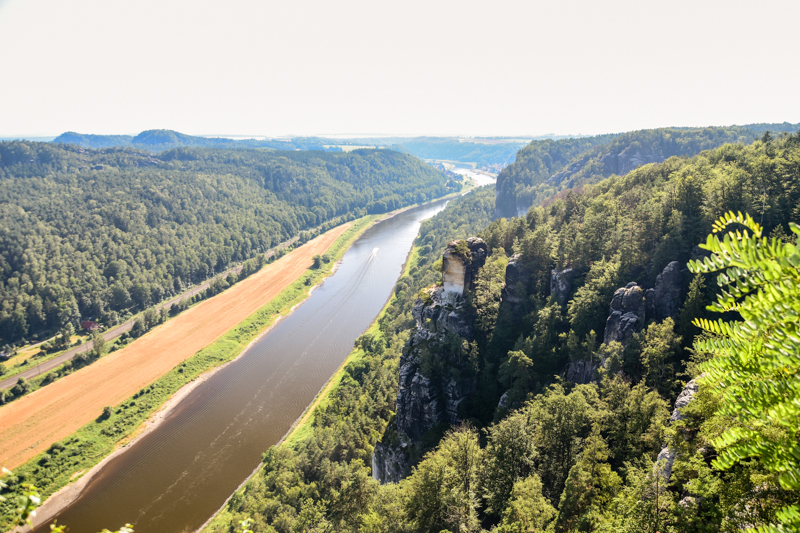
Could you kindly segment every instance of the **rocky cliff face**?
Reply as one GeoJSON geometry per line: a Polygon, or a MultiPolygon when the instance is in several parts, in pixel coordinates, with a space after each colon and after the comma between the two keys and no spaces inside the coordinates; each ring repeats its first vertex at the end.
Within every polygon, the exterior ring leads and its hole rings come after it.
{"type": "Polygon", "coordinates": [[[658,276],[656,282],[655,287],[646,291],[647,309],[647,314],[649,318],[653,318],[660,321],[670,317],[676,318],[680,304],[680,300],[682,283],[682,275],[679,261],[671,261],[658,276]]]}
{"type": "MultiPolygon", "coordinates": [[[[670,418],[670,422],[674,422],[683,419],[681,410],[689,405],[693,400],[699,388],[695,380],[691,380],[682,391],[676,400],[672,414],[670,418]]],[[[655,466],[664,480],[664,486],[669,482],[677,452],[665,445],[658,455],[655,466]]]]}
{"type": "Polygon", "coordinates": [[[488,245],[481,239],[473,237],[465,240],[450,242],[444,251],[442,269],[444,292],[462,296],[467,289],[471,287],[478,271],[484,265],[488,252],[488,245]]]}
{"type": "Polygon", "coordinates": [[[660,150],[649,150],[634,148],[629,146],[616,155],[610,152],[601,157],[600,161],[603,166],[603,172],[604,176],[609,176],[613,174],[624,175],[640,166],[652,163],[658,163],[663,162],[666,158],[660,150]]]}
{"type": "MultiPolygon", "coordinates": [[[[680,304],[682,285],[682,274],[679,261],[672,261],[657,277],[655,287],[644,291],[636,282],[630,282],[624,287],[616,290],[612,298],[604,335],[604,345],[615,341],[623,344],[644,327],[646,320],[662,321],[669,317],[676,318],[680,304]]],[[[566,372],[567,379],[576,383],[588,383],[594,379],[596,364],[590,361],[581,360],[571,362],[566,372]]],[[[571,289],[568,282],[562,281],[567,271],[558,272],[554,270],[551,279],[551,292],[558,302],[566,299],[571,289]]]]}
{"type": "Polygon", "coordinates": [[[525,288],[530,280],[530,274],[526,268],[520,263],[521,254],[515,254],[510,258],[505,270],[505,286],[503,290],[502,299],[507,302],[515,306],[521,303],[520,293],[524,293],[525,288]]]}
{"type": "Polygon", "coordinates": [[[630,282],[626,287],[618,289],[614,294],[610,306],[610,314],[607,320],[604,337],[604,343],[608,344],[614,341],[623,343],[635,333],[641,330],[644,324],[646,310],[644,297],[646,293],[634,282],[630,282]]]}
{"type": "Polygon", "coordinates": [[[568,268],[560,271],[556,270],[551,270],[551,279],[550,290],[551,294],[560,305],[565,305],[569,298],[572,288],[572,280],[577,274],[572,268],[568,268]]]}
{"type": "Polygon", "coordinates": [[[451,372],[438,376],[426,376],[424,370],[426,360],[437,359],[447,367],[459,369],[466,363],[451,352],[454,339],[469,340],[473,338],[472,321],[465,306],[465,293],[472,289],[478,272],[485,262],[488,252],[487,244],[481,239],[471,238],[464,241],[454,241],[448,245],[443,254],[443,285],[431,287],[425,291],[427,298],[416,301],[412,314],[416,322],[416,330],[407,342],[400,360],[399,381],[395,420],[387,433],[398,437],[378,443],[373,453],[373,478],[382,482],[397,481],[405,475],[410,467],[408,456],[411,449],[424,433],[441,424],[455,424],[459,422],[458,407],[475,389],[475,378],[455,378],[451,372]]]}

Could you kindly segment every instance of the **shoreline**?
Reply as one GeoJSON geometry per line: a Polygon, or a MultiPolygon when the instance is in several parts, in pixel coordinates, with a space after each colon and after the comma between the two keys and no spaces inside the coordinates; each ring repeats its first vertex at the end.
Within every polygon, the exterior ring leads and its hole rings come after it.
{"type": "MultiPolygon", "coordinates": [[[[84,489],[108,462],[125,452],[129,446],[133,445],[159,427],[163,422],[193,390],[209,379],[219,371],[243,356],[252,345],[258,341],[276,325],[300,306],[320,283],[311,288],[306,299],[295,305],[285,314],[281,314],[264,331],[260,333],[234,358],[220,365],[208,370],[176,391],[168,400],[130,435],[119,442],[113,451],[90,469],[48,497],[36,511],[36,516],[33,520],[34,528],[39,526],[49,521],[59,512],[74,502],[80,496],[84,489]]],[[[13,532],[27,533],[33,530],[28,526],[18,527],[13,532]]]]}
{"type": "MultiPolygon", "coordinates": [[[[336,370],[320,389],[312,400],[298,417],[291,425],[286,432],[274,446],[277,447],[283,445],[302,424],[311,416],[318,405],[334,386],[334,380],[351,359],[354,351],[351,351],[336,370]]],[[[223,503],[199,528],[195,529],[192,533],[202,533],[211,523],[226,507],[233,496],[238,492],[262,469],[263,463],[259,462],[251,473],[243,480],[223,503]]],[[[384,217],[375,220],[374,225],[412,208],[445,199],[449,200],[468,193],[474,188],[445,196],[432,201],[400,209],[388,214],[384,217]]],[[[381,317],[395,296],[393,291],[387,298],[381,310],[365,329],[362,334],[370,330],[381,317]]],[[[406,274],[409,267],[409,263],[416,246],[413,242],[403,263],[399,279],[406,274]]]]}
{"type": "MultiPolygon", "coordinates": [[[[126,451],[128,447],[133,445],[157,428],[194,389],[209,379],[217,372],[240,358],[278,323],[293,312],[309,298],[315,289],[322,285],[327,278],[336,273],[342,258],[340,257],[332,267],[331,271],[318,283],[310,288],[302,301],[298,302],[285,313],[278,316],[274,321],[247,344],[236,357],[222,364],[209,369],[179,389],[129,435],[116,444],[112,452],[84,473],[73,474],[73,479],[66,485],[49,496],[36,511],[36,515],[32,521],[35,529],[53,519],[58,513],[76,501],[85,489],[108,462],[126,451]]],[[[415,207],[450,198],[456,194],[417,204],[393,211],[377,218],[360,230],[342,253],[342,257],[357,239],[367,230],[377,224],[415,207]]],[[[308,413],[328,386],[329,379],[306,409],[291,426],[277,444],[281,444],[297,426],[299,421],[308,413]]],[[[261,461],[254,469],[230,495],[241,489],[261,467],[261,461]]],[[[197,531],[201,531],[228,504],[229,496],[223,504],[197,531]]],[[[29,525],[14,527],[13,532],[26,533],[33,530],[29,525]]],[[[339,372],[338,368],[331,378],[339,372]]]]}
{"type": "MultiPolygon", "coordinates": [[[[303,300],[292,306],[288,311],[277,316],[272,323],[254,338],[232,359],[207,370],[179,389],[129,435],[116,444],[114,450],[86,472],[73,474],[74,479],[51,495],[36,509],[36,515],[32,518],[33,528],[27,525],[14,528],[13,533],[27,533],[51,520],[61,511],[76,501],[83,491],[106,464],[157,428],[194,389],[209,379],[217,372],[240,358],[278,323],[291,314],[310,297],[314,290],[323,284],[325,280],[336,272],[341,262],[341,258],[333,264],[330,272],[316,284],[310,287],[303,300]]],[[[379,222],[393,216],[398,213],[391,213],[385,218],[378,218],[360,230],[344,251],[342,256],[365,231],[379,222]]]]}

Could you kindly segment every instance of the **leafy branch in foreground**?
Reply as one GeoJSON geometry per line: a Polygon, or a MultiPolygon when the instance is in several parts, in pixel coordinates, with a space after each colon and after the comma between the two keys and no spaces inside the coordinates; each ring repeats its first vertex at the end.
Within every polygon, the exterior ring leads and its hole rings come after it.
{"type": "MultiPolygon", "coordinates": [[[[764,229],[749,216],[730,212],[714,222],[713,233],[701,247],[713,253],[702,261],[691,261],[688,268],[695,273],[721,272],[717,278],[722,292],[709,310],[722,313],[738,312],[742,319],[732,321],[696,319],[693,324],[714,335],[695,342],[695,349],[710,352],[714,356],[702,366],[705,384],[720,389],[723,399],[719,413],[733,422],[712,444],[721,451],[713,465],[722,471],[749,457],[757,458],[767,469],[777,474],[780,486],[786,490],[800,491],[800,327],[800,252],[795,245],[761,236],[764,229]],[[745,225],[745,231],[729,231],[721,241],[717,235],[733,224],[745,225]]],[[[800,530],[800,505],[786,505],[776,514],[781,524],[759,527],[758,532],[780,533],[800,530]]],[[[800,236],[800,226],[790,222],[791,231],[800,236]]]]}

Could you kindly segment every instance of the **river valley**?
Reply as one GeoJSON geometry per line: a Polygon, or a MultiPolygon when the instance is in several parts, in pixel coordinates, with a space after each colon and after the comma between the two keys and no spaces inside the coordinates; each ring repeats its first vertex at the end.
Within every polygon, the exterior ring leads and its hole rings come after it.
{"type": "MultiPolygon", "coordinates": [[[[444,209],[446,199],[405,211],[368,229],[345,254],[336,273],[327,279],[308,299],[236,359],[191,391],[170,413],[160,425],[103,466],[75,501],[56,515],[58,523],[68,525],[71,531],[90,532],[132,523],[137,533],[190,532],[200,527],[258,465],[262,453],[281,439],[349,353],[356,338],[368,327],[388,299],[422,221],[444,209]]],[[[36,533],[50,531],[45,523],[35,529],[36,533]]]]}

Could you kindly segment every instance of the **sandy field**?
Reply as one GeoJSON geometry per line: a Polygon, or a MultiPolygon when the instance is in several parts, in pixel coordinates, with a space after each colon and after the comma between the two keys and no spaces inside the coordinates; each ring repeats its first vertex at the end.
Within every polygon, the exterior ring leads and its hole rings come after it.
{"type": "Polygon", "coordinates": [[[313,255],[323,253],[350,225],[346,224],[329,231],[304,245],[219,295],[203,302],[171,319],[128,346],[102,358],[93,364],[5,406],[0,409],[0,465],[13,469],[45,450],[54,442],[60,440],[98,417],[105,406],[116,405],[216,340],[276,296],[311,266],[313,255]]]}

